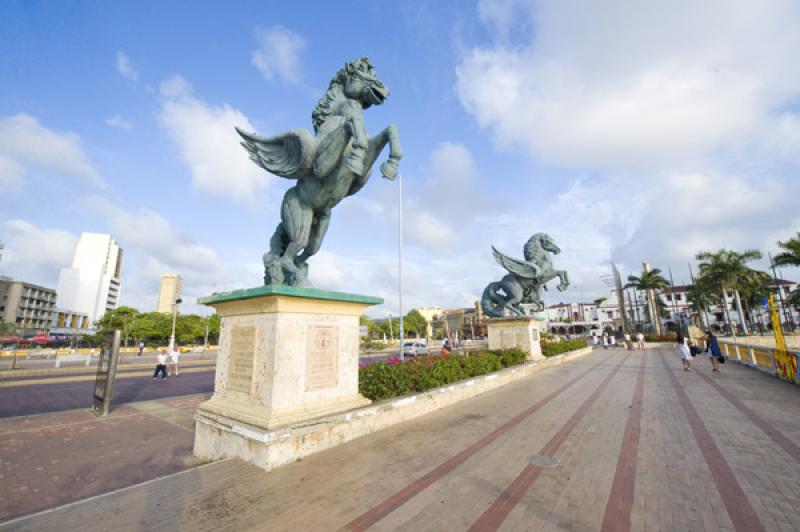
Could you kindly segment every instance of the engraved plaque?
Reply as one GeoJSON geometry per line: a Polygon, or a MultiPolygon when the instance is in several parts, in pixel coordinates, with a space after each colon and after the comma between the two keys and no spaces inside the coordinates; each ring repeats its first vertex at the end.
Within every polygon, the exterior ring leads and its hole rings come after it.
{"type": "Polygon", "coordinates": [[[228,390],[249,393],[251,392],[253,377],[253,369],[256,344],[256,330],[255,326],[233,326],[231,334],[231,343],[227,386],[228,390]]]}
{"type": "Polygon", "coordinates": [[[335,387],[338,381],[339,327],[335,325],[308,325],[306,331],[306,368],[305,391],[313,391],[335,387]]]}

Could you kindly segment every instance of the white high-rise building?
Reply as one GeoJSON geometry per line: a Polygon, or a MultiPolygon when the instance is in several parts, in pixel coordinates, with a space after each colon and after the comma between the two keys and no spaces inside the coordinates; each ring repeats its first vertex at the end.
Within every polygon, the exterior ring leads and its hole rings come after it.
{"type": "Polygon", "coordinates": [[[123,256],[123,251],[110,235],[83,232],[76,246],[71,268],[63,268],[60,273],[57,294],[57,304],[59,308],[64,308],[87,314],[91,324],[103,317],[104,313],[118,306],[121,287],[121,271],[123,256]]]}
{"type": "Polygon", "coordinates": [[[172,313],[172,307],[176,300],[180,297],[182,285],[182,278],[177,274],[162,274],[161,279],[158,301],[156,311],[162,313],[172,313]]]}

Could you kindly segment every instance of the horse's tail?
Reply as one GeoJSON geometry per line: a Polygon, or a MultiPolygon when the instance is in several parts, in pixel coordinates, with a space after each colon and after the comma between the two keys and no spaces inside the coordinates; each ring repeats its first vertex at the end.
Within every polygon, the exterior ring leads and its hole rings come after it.
{"type": "Polygon", "coordinates": [[[491,282],[486,287],[482,295],[481,302],[481,307],[484,313],[485,314],[490,317],[502,317],[502,306],[497,300],[497,296],[496,292],[499,287],[499,282],[491,282]]]}

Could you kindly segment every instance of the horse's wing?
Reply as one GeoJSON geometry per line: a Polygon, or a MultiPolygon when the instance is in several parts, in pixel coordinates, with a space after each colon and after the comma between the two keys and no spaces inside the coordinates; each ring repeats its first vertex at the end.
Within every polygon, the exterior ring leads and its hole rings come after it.
{"type": "Polygon", "coordinates": [[[537,267],[531,263],[512,258],[500,252],[493,247],[492,246],[493,255],[496,261],[508,271],[522,278],[533,280],[537,278],[539,272],[537,267]]]}
{"type": "Polygon", "coordinates": [[[314,151],[314,138],[306,129],[296,129],[271,137],[264,137],[243,131],[237,127],[236,131],[244,140],[240,143],[247,151],[251,160],[259,166],[276,175],[291,179],[301,179],[311,176],[314,151]]]}

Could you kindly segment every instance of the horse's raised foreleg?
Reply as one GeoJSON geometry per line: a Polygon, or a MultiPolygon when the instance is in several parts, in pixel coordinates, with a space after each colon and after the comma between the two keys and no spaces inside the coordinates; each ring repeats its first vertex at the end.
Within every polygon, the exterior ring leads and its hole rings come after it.
{"type": "Polygon", "coordinates": [[[556,271],[556,273],[561,281],[557,287],[558,291],[564,291],[569,285],[568,275],[566,271],[556,271]]]}
{"type": "Polygon", "coordinates": [[[345,165],[357,176],[363,176],[367,174],[369,166],[366,162],[366,154],[370,140],[367,134],[366,127],[362,116],[353,114],[351,115],[346,123],[352,140],[350,151],[345,161],[345,165]]]}
{"type": "Polygon", "coordinates": [[[398,162],[402,155],[402,149],[400,146],[397,134],[397,130],[394,125],[390,125],[373,137],[369,138],[366,151],[364,155],[364,167],[366,170],[363,175],[357,176],[354,180],[348,192],[348,196],[352,195],[359,191],[367,182],[371,168],[387,144],[389,144],[390,150],[389,160],[380,165],[383,176],[393,180],[396,175],[398,162]]]}

